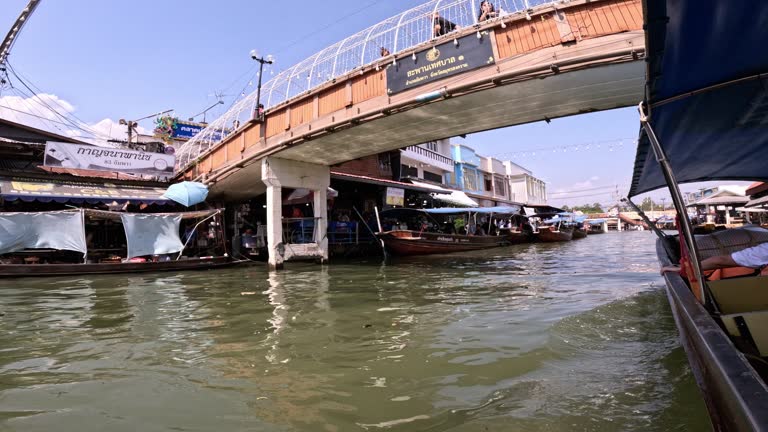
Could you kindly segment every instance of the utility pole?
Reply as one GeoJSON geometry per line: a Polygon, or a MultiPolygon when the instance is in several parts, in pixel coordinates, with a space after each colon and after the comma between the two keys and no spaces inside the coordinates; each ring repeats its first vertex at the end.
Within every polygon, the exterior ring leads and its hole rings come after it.
{"type": "Polygon", "coordinates": [[[153,114],[134,120],[130,120],[120,119],[119,122],[120,125],[127,125],[127,130],[128,146],[130,146],[132,140],[133,130],[135,128],[138,126],[138,121],[157,116],[173,111],[173,109],[169,109],[164,111],[153,114]]]}
{"type": "Polygon", "coordinates": [[[256,120],[261,121],[263,117],[263,107],[260,101],[260,97],[262,81],[263,69],[264,64],[272,64],[274,60],[272,55],[268,55],[265,57],[259,57],[258,51],[254,49],[250,53],[252,59],[260,63],[259,72],[255,110],[254,116],[256,120]]]}

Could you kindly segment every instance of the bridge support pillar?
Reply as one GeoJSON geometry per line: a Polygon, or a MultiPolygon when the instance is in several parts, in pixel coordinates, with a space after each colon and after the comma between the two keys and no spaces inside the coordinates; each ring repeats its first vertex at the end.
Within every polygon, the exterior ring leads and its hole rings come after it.
{"type": "Polygon", "coordinates": [[[267,244],[270,270],[282,269],[284,261],[295,259],[314,259],[323,262],[328,259],[328,242],[326,234],[328,221],[327,212],[327,189],[330,184],[330,171],[328,166],[314,164],[272,157],[268,157],[262,160],[262,180],[267,187],[267,244]],[[302,188],[312,191],[314,196],[313,205],[313,217],[301,222],[301,234],[283,232],[282,193],[283,188],[297,189],[302,188]],[[306,226],[311,226],[311,238],[306,238],[306,226]]]}

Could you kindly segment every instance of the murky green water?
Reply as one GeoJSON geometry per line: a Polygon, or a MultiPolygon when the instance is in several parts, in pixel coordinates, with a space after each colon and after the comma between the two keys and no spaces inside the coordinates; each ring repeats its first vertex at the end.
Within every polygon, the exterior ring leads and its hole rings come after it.
{"type": "Polygon", "coordinates": [[[709,429],[705,410],[679,344],[653,253],[653,235],[645,232],[607,234],[559,245],[526,245],[463,254],[395,261],[385,267],[379,262],[338,263],[325,267],[292,263],[285,272],[270,274],[261,267],[214,272],[103,277],[9,280],[0,282],[0,430],[37,431],[446,431],[695,431],[709,429]]]}

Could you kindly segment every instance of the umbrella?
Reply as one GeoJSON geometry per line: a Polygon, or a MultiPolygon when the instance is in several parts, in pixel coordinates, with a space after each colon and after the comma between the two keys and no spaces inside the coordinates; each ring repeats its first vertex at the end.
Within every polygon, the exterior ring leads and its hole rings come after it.
{"type": "Polygon", "coordinates": [[[187,207],[203,202],[206,198],[208,194],[208,188],[203,183],[185,181],[170,186],[163,195],[163,198],[175,201],[187,207]]]}

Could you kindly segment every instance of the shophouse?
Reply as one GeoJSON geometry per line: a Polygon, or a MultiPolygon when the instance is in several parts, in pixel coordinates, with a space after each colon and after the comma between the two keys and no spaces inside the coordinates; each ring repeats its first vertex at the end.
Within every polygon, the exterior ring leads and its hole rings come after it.
{"type": "Polygon", "coordinates": [[[511,161],[504,162],[509,183],[509,189],[516,201],[522,203],[527,206],[538,206],[547,204],[546,183],[542,180],[535,177],[531,171],[511,161]]]}

